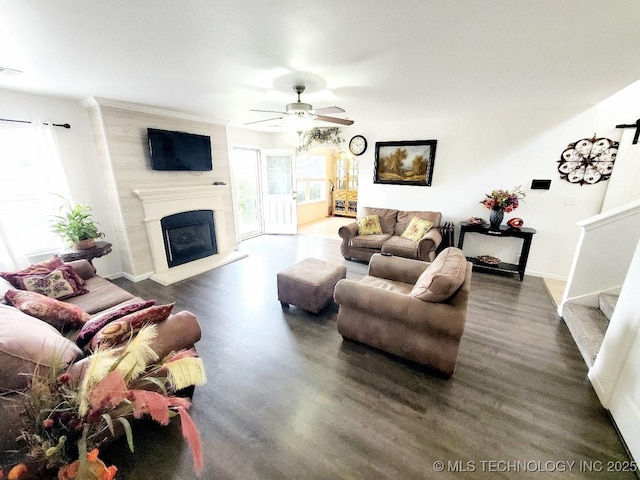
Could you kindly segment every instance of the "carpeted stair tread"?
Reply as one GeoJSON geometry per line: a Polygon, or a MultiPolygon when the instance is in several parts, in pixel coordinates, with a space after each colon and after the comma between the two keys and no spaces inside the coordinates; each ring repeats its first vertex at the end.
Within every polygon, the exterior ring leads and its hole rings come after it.
{"type": "Polygon", "coordinates": [[[571,333],[588,367],[592,367],[598,352],[602,344],[605,333],[609,323],[607,318],[598,308],[585,306],[577,304],[567,303],[563,309],[563,318],[571,333]]]}
{"type": "Polygon", "coordinates": [[[610,321],[611,318],[619,297],[619,295],[609,294],[601,294],[599,297],[599,305],[600,309],[610,321]]]}

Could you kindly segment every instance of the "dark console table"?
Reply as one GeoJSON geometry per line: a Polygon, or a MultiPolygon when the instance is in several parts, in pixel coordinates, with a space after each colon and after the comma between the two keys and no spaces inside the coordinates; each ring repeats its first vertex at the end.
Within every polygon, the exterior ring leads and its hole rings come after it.
{"type": "Polygon", "coordinates": [[[88,249],[82,249],[70,248],[58,253],[59,258],[64,262],[68,262],[83,259],[87,259],[91,264],[93,259],[109,254],[112,250],[112,244],[104,241],[96,241],[95,246],[88,249]]]}
{"type": "Polygon", "coordinates": [[[537,231],[532,228],[522,228],[518,229],[500,225],[499,229],[491,229],[488,224],[479,225],[466,222],[460,222],[460,232],[458,244],[458,248],[463,249],[465,234],[471,232],[493,237],[513,237],[523,239],[522,247],[520,253],[520,257],[519,264],[515,264],[502,262],[495,265],[486,263],[475,257],[467,257],[468,260],[474,263],[474,267],[483,270],[497,272],[518,273],[521,281],[523,280],[533,236],[537,231]]]}

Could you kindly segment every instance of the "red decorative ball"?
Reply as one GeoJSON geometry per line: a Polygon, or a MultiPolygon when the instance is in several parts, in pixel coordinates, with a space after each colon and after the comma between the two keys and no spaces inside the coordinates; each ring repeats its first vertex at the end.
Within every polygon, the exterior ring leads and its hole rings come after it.
{"type": "Polygon", "coordinates": [[[520,228],[524,225],[524,221],[521,218],[515,217],[507,221],[507,225],[512,228],[520,228]]]}

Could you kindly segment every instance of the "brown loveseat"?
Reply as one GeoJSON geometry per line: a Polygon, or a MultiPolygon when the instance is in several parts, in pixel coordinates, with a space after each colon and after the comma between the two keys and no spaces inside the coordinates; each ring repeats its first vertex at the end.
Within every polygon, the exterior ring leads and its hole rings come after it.
{"type": "Polygon", "coordinates": [[[471,281],[472,263],[467,261],[462,251],[452,246],[441,252],[433,263],[377,254],[372,255],[367,276],[359,282],[347,279],[339,281],[335,288],[334,297],[339,309],[337,320],[338,331],[343,337],[363,343],[426,366],[449,376],[455,371],[460,342],[464,329],[471,281]]]}
{"type": "MultiPolygon", "coordinates": [[[[29,376],[36,368],[51,367],[55,362],[75,363],[76,371],[80,373],[87,358],[73,341],[77,331],[68,331],[63,335],[55,328],[41,320],[21,312],[15,307],[0,302],[0,426],[0,466],[11,463],[10,452],[18,446],[16,439],[20,434],[22,423],[21,414],[24,409],[24,397],[21,392],[29,386],[29,376]]],[[[86,282],[87,293],[63,301],[73,303],[94,316],[142,300],[109,281],[98,276],[92,265],[84,259],[69,263],[86,282]]],[[[152,345],[153,350],[162,358],[172,351],[192,348],[202,334],[197,318],[187,310],[173,314],[157,325],[157,336],[152,345]]],[[[0,301],[4,299],[6,290],[14,289],[9,282],[0,277],[0,301]]]]}
{"type": "Polygon", "coordinates": [[[373,254],[383,252],[398,256],[426,261],[432,261],[435,257],[435,253],[442,240],[442,236],[439,228],[442,216],[440,212],[422,211],[404,211],[393,209],[364,207],[357,218],[374,215],[379,217],[382,234],[370,235],[358,235],[358,226],[357,221],[341,227],[338,233],[342,239],[341,252],[346,260],[354,259],[368,262],[373,254]],[[401,236],[414,216],[433,222],[433,227],[416,243],[401,236]]]}

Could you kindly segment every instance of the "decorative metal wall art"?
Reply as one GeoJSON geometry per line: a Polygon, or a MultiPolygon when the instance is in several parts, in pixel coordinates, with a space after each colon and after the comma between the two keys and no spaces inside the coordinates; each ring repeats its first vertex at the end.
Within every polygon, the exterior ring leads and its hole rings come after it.
{"type": "Polygon", "coordinates": [[[583,185],[586,184],[594,184],[609,179],[613,168],[617,153],[619,143],[606,138],[596,138],[596,134],[591,138],[584,138],[568,145],[562,153],[560,158],[558,168],[561,178],[571,183],[583,185]]]}

